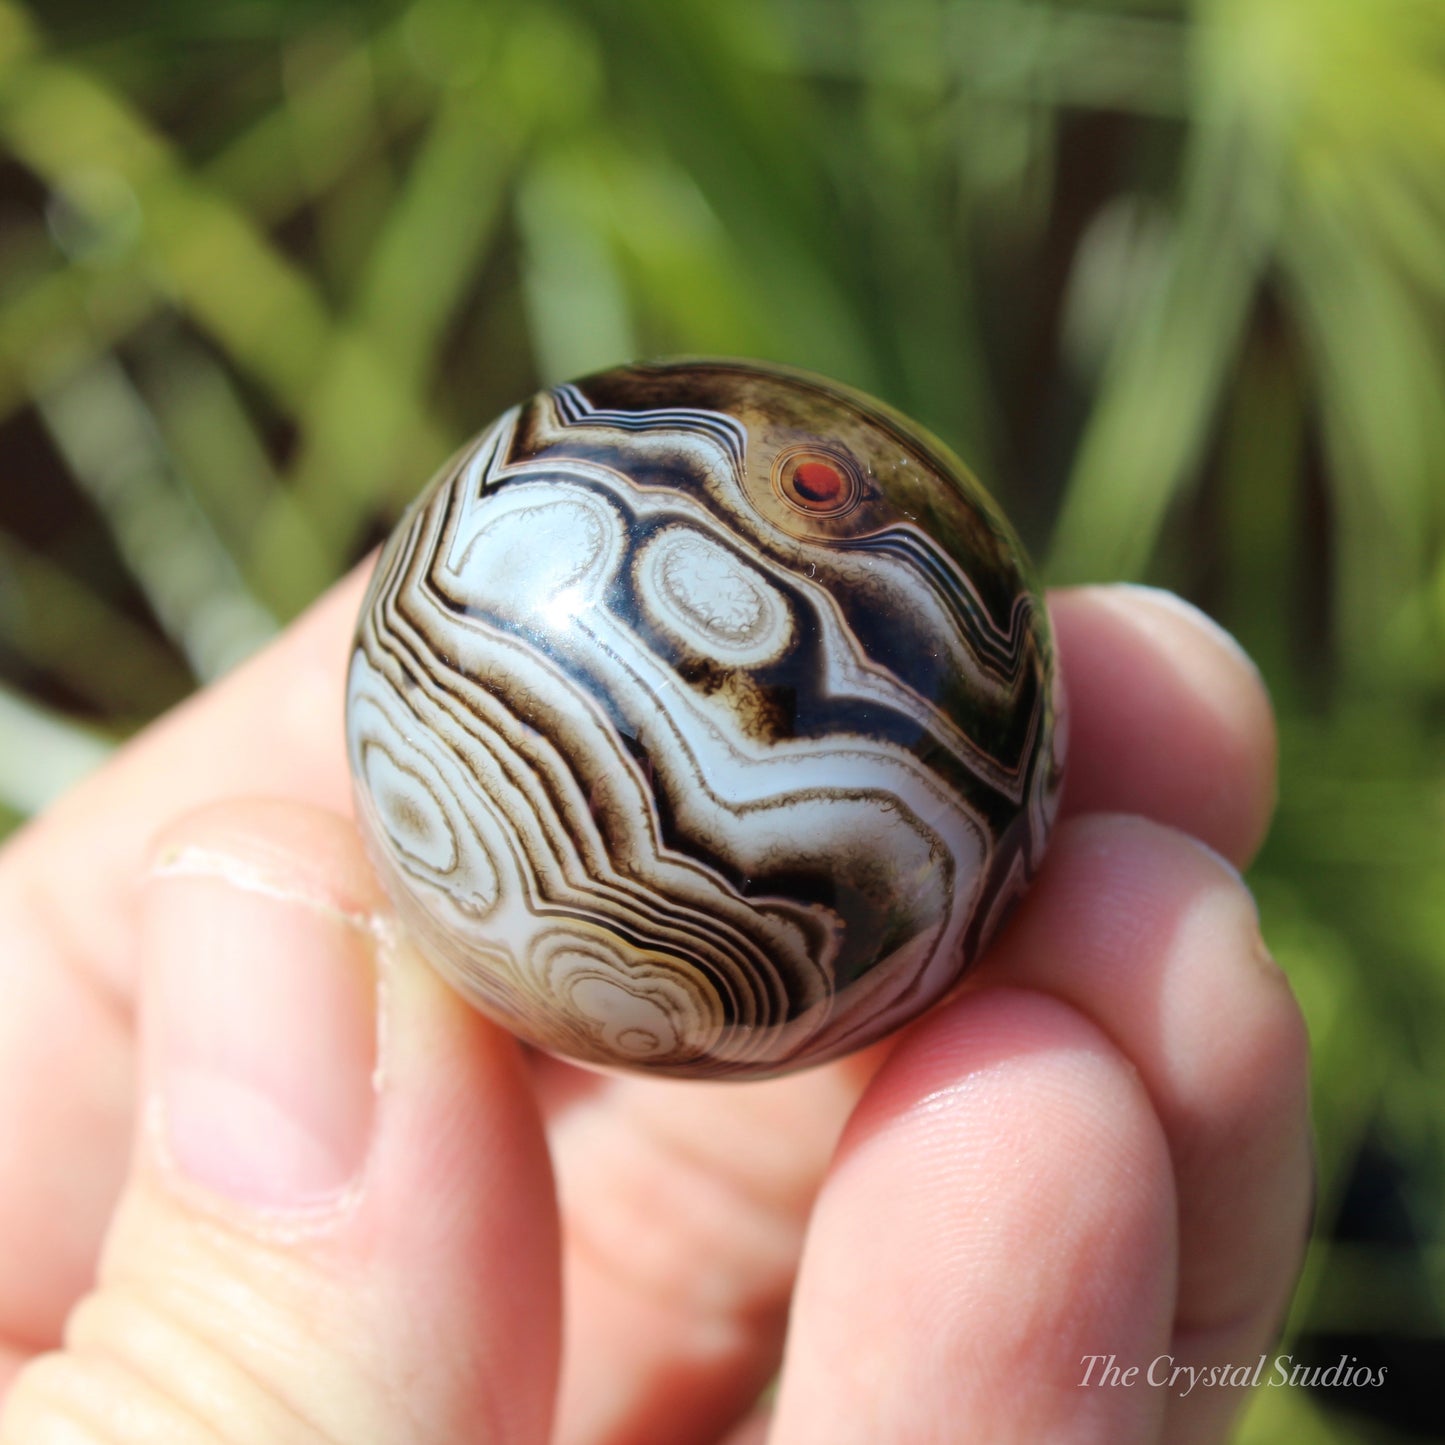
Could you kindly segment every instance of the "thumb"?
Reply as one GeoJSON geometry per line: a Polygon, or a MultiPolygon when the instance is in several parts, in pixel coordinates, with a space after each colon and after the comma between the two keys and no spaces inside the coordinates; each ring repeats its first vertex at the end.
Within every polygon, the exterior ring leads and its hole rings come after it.
{"type": "Polygon", "coordinates": [[[516,1043],[473,1012],[397,942],[352,827],[341,819],[296,804],[250,802],[211,808],[187,818],[164,838],[141,904],[143,1098],[131,1178],[110,1229],[95,1290],[74,1309],[62,1351],[35,1359],[15,1382],[0,1429],[0,1445],[79,1439],[104,1445],[146,1441],[354,1445],[472,1439],[542,1445],[548,1433],[557,1359],[557,1229],[546,1148],[516,1043]]]}

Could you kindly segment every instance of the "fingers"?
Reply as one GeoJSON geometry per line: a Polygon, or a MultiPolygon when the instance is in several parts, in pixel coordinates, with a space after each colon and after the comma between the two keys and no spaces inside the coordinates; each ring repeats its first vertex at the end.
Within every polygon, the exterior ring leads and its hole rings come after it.
{"type": "Polygon", "coordinates": [[[963,995],[923,1022],[894,1051],[855,1112],[814,1212],[799,1278],[772,1439],[790,1445],[927,1445],[934,1441],[1107,1442],[1157,1440],[1164,1404],[1157,1391],[1080,1389],[1085,1359],[1095,1355],[1147,1361],[1167,1340],[1173,1308],[1175,1197],[1168,1153],[1153,1108],[1126,1060],[1098,1030],[1065,1004],[1028,991],[990,990],[963,995]]]}
{"type": "Polygon", "coordinates": [[[1078,1388],[1084,1358],[1114,1354],[1127,1366],[1170,1357],[1176,1365],[1250,1364],[1273,1342],[1305,1244],[1310,1188],[1306,1042],[1297,1006],[1262,948],[1250,897],[1230,868],[1186,836],[1136,818],[1094,816],[1062,824],[1043,872],[968,992],[909,1033],[880,1072],[855,1114],[821,1197],[803,1259],[775,1439],[953,1439],[943,1422],[969,1420],[970,1439],[1206,1441],[1221,1438],[1240,1397],[1228,1389],[1078,1388]],[[837,1361],[874,1358],[896,1334],[898,1342],[862,1377],[837,1361]],[[867,1421],[867,1431],[849,1435],[846,1420],[867,1421]],[[1116,1236],[1101,1221],[1112,1200],[1116,1236]]]}
{"type": "Polygon", "coordinates": [[[1242,868],[1253,857],[1267,830],[1275,795],[1276,739],[1268,696],[1259,674],[1232,639],[1202,613],[1173,595],[1147,587],[1109,586],[1056,591],[1050,599],[1068,701],[1070,753],[1063,803],[1064,814],[1100,811],[1139,814],[1197,837],[1242,868]]]}
{"type": "MultiPolygon", "coordinates": [[[[775,1083],[718,1090],[632,1079],[587,1083],[581,1104],[557,1110],[551,1126],[568,1244],[567,1360],[558,1422],[558,1445],[678,1445],[715,1439],[720,1422],[737,1413],[775,1370],[797,1246],[831,1146],[879,1056],[775,1083]]],[[[1116,603],[1105,588],[1053,596],[1073,723],[1069,766],[1090,806],[1132,808],[1186,826],[1192,823],[1215,846],[1247,852],[1273,797],[1274,738],[1266,700],[1255,671],[1213,624],[1187,608],[1180,613],[1131,588],[1116,603]],[[1192,791],[1178,783],[1202,764],[1235,769],[1233,789],[1192,791]],[[1111,685],[1093,684],[1095,666],[1111,668],[1111,685]],[[1128,748],[1115,745],[1115,727],[1133,740],[1128,748]]],[[[544,1084],[572,1071],[543,1060],[538,1069],[544,1084]]]]}
{"type": "MultiPolygon", "coordinates": [[[[593,1079],[590,1088],[553,1112],[549,1128],[558,1174],[564,1224],[566,1368],[559,1404],[555,1445],[710,1445],[752,1405],[777,1368],[791,1289],[809,1209],[841,1127],[882,1051],[875,1052],[785,1080],[723,1086],[626,1078],[593,1079]]],[[[567,1066],[544,1060],[540,1071],[547,1089],[567,1066]]]]}
{"type": "Polygon", "coordinates": [[[144,1440],[425,1442],[480,1438],[527,1445],[546,1442],[555,1380],[558,1288],[556,1230],[546,1149],[516,1045],[455,998],[427,969],[399,955],[353,832],[342,820],[291,804],[241,804],[191,817],[169,835],[142,913],[144,1100],[135,1165],[107,1243],[97,1286],[71,1314],[64,1352],[36,1358],[19,1373],[0,1421],[3,1445],[79,1435],[109,1445],[144,1440]]]}
{"type": "MultiPolygon", "coordinates": [[[[365,578],[358,573],[334,590],[266,654],[165,721],[0,855],[0,996],[17,1002],[0,1017],[0,1237],[33,1241],[24,1258],[0,1251],[0,1341],[53,1342],[58,1322],[91,1275],[102,1224],[120,1181],[129,1111],[129,1001],[134,991],[134,884],[148,840],[169,817],[208,798],[258,790],[343,809],[349,805],[340,727],[347,642],[365,578]]],[[[556,1145],[569,1216],[611,1220],[616,1242],[596,1288],[577,1286],[569,1346],[593,1374],[564,1388],[563,1441],[633,1440],[652,1398],[671,1389],[727,1411],[776,1365],[778,1329],[748,1326],[783,1318],[795,1242],[781,1267],[777,1238],[799,1238],[827,1148],[846,1118],[867,1068],[854,1064],[759,1089],[767,1123],[786,1146],[780,1155],[764,1126],[729,1132],[720,1121],[748,1115],[732,1090],[650,1094],[660,1085],[634,1081],[588,1095],[597,1107],[590,1144],[579,1127],[556,1145]],[[614,1162],[635,1146],[650,1152],[649,1178],[690,1202],[676,1218],[659,1218],[614,1162]],[[686,1314],[654,1310],[649,1270],[628,1271],[628,1258],[675,1261],[678,1299],[713,1301],[686,1314]],[[604,1382],[617,1431],[566,1434],[576,1400],[597,1401],[596,1381],[604,1382]],[[735,1216],[739,1243],[730,1253],[694,1248],[693,1222],[735,1216]],[[766,1229],[743,1201],[758,1189],[782,1211],[766,1229]],[[697,1207],[696,1195],[710,1188],[718,1213],[697,1207]],[[651,1254],[630,1248],[635,1240],[653,1241],[651,1254]]],[[[1054,608],[1074,723],[1067,806],[1129,808],[1198,831],[1216,847],[1239,854],[1268,808],[1274,747],[1257,679],[1211,628],[1167,613],[1151,598],[1092,590],[1054,595],[1054,608]],[[1201,763],[1238,772],[1233,787],[1213,789],[1187,779],[1201,763]],[[1229,710],[1231,697],[1255,719],[1242,726],[1229,710]],[[1113,686],[1095,685],[1095,669],[1113,667],[1113,686]]]]}
{"type": "MultiPolygon", "coordinates": [[[[1180,1364],[1250,1363],[1274,1341],[1299,1267],[1308,1232],[1312,1185],[1312,1155],[1308,1113],[1308,1043],[1302,1017],[1285,979],[1264,950],[1252,899],[1233,870],[1184,836],[1131,817],[1092,817],[1065,824],[1055,839],[1047,867],[978,977],[982,987],[994,980],[1046,991],[1087,1015],[1136,1066],[1165,1130],[1178,1181],[1180,1274],[1175,1353],[1180,1364]]],[[[1181,1414],[1166,1433],[1171,1442],[1215,1438],[1239,1403],[1237,1392],[1210,1389],[1170,1403],[1181,1414]]]]}

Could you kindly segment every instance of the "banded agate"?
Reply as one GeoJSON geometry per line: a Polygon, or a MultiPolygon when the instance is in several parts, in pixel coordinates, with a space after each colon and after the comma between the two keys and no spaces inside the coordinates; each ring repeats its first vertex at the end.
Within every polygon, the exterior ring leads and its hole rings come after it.
{"type": "Polygon", "coordinates": [[[366,841],[416,948],[481,1008],[533,1045],[591,1065],[696,1077],[753,1077],[815,1064],[863,1046],[920,1013],[949,990],[994,932],[1040,862],[1058,797],[1063,752],[1050,631],[1018,544],[985,492],[942,445],[881,404],[810,375],[728,360],[621,367],[543,392],[504,414],[444,469],[406,513],[381,555],[359,621],[348,681],[348,745],[366,841]]]}

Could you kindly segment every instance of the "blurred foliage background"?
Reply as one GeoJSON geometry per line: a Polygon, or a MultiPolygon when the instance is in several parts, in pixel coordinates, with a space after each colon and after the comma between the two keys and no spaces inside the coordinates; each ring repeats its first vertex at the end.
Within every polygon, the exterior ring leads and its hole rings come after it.
{"type": "Polygon", "coordinates": [[[1247,1443],[1445,1439],[1435,1384],[1445,1360],[1445,203],[1445,2],[1431,0],[419,0],[412,4],[266,0],[202,5],[0,0],[0,833],[15,826],[136,728],[255,648],[362,554],[460,439],[536,385],[637,355],[710,351],[773,358],[829,373],[882,396],[948,438],[994,488],[1053,582],[1134,577],[1179,589],[1235,631],[1261,663],[1281,713],[1283,760],[1279,823],[1254,875],[1269,941],[1300,989],[1315,1039],[1321,1174],[1317,1236],[1285,1344],[1301,1359],[1389,1366],[1383,1390],[1259,1390],[1240,1435],[1247,1443]]]}

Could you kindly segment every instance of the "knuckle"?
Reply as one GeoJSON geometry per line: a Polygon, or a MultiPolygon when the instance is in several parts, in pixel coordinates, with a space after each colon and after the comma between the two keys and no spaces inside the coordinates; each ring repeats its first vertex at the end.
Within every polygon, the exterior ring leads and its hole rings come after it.
{"type": "Polygon", "coordinates": [[[88,1297],[77,1307],[68,1326],[65,1349],[33,1360],[18,1376],[0,1420],[0,1445],[148,1445],[163,1440],[172,1445],[334,1445],[334,1439],[280,1395],[275,1386],[168,1310],[160,1301],[129,1290],[111,1287],[88,1297]]]}

